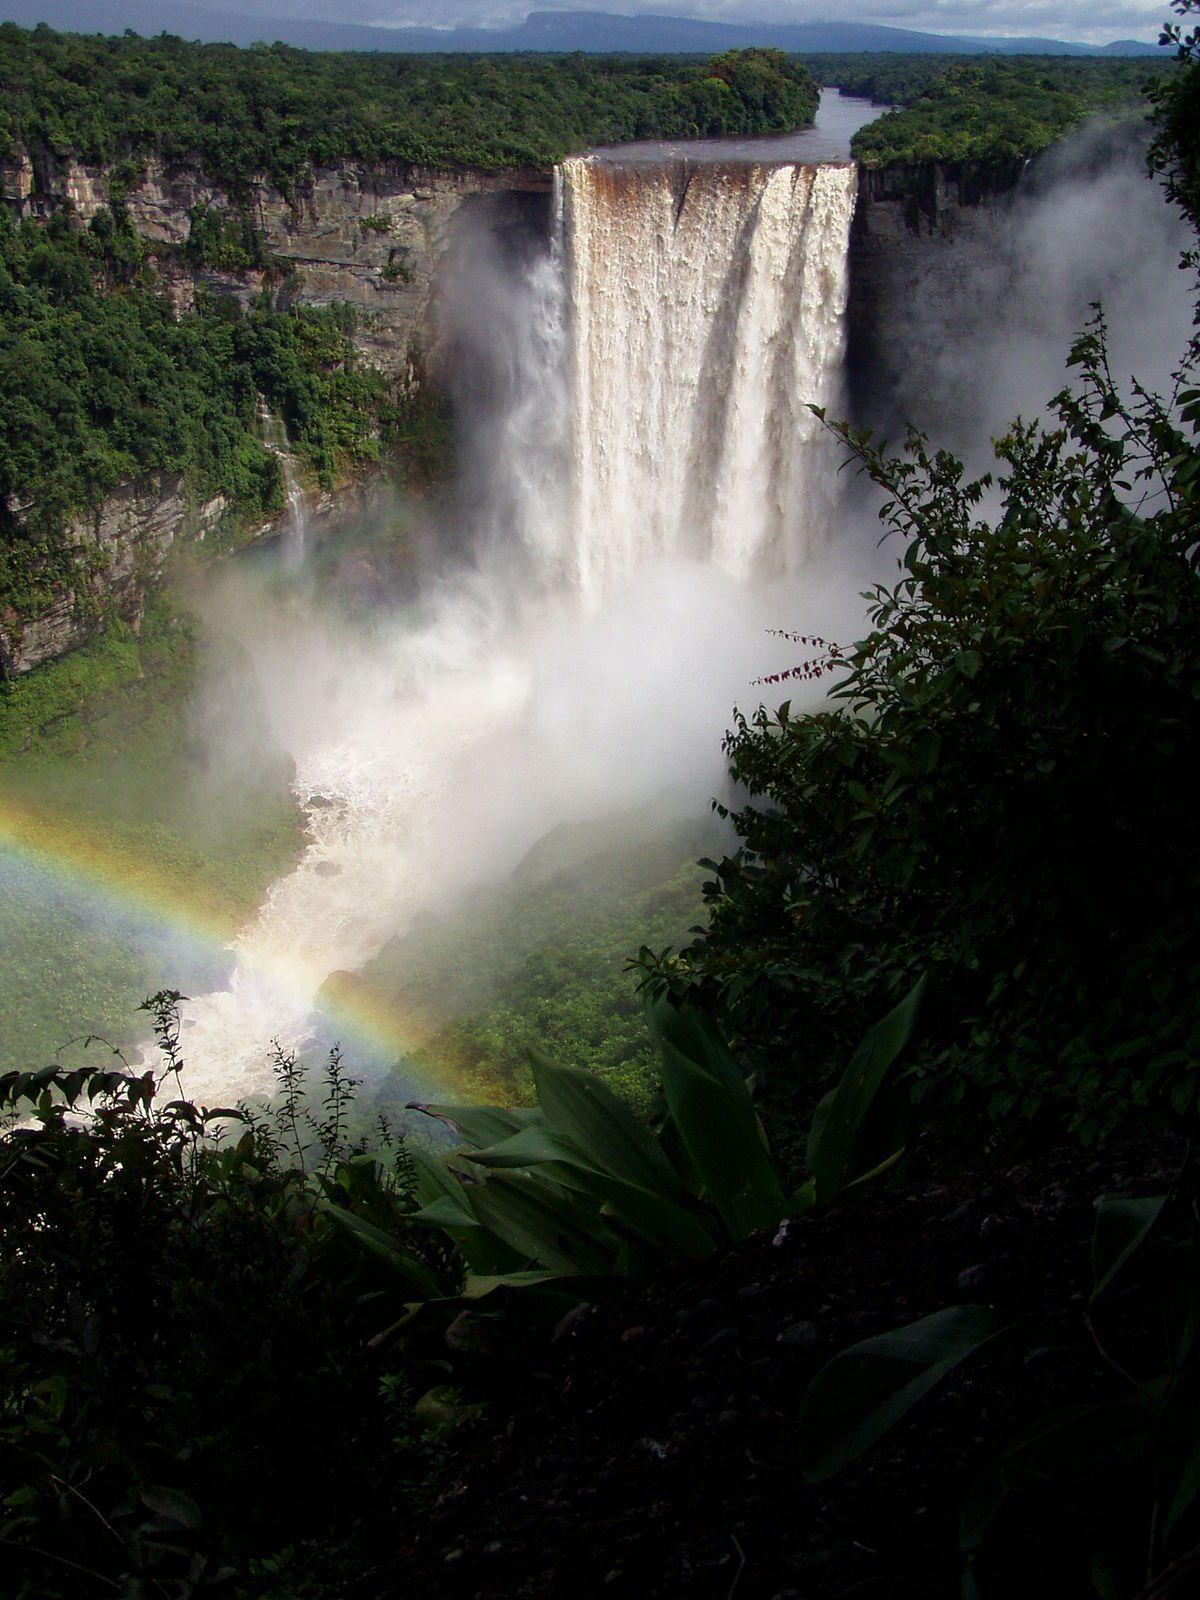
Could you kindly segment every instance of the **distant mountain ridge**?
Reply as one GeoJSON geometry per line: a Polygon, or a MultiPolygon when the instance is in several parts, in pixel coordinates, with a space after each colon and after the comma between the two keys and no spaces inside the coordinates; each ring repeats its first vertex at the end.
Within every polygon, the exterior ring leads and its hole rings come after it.
{"type": "Polygon", "coordinates": [[[263,17],[196,0],[0,0],[0,19],[31,27],[41,22],[62,31],[116,33],[129,29],[149,37],[165,31],[190,39],[239,44],[280,41],[303,48],[408,52],[624,52],[645,54],[708,53],[733,47],[770,46],[796,53],[849,52],[945,53],[956,54],[1159,55],[1158,46],[1126,39],[1099,47],[1049,39],[938,35],[879,25],[836,21],[790,24],[752,21],[717,22],[677,15],[631,15],[585,10],[532,11],[519,24],[498,28],[390,27],[322,19],[311,15],[263,17]]]}

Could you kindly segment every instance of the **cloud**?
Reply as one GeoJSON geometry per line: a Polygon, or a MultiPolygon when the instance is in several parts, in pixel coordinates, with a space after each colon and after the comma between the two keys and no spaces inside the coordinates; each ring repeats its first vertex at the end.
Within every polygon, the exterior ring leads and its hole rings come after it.
{"type": "MultiPolygon", "coordinates": [[[[1168,0],[1003,0],[857,0],[853,7],[834,0],[245,0],[242,9],[265,16],[287,16],[391,26],[490,27],[518,22],[533,9],[593,9],[625,14],[671,14],[724,22],[767,21],[783,23],[854,21],[942,34],[1033,36],[1096,44],[1127,37],[1153,42],[1169,12],[1168,0]]],[[[216,8],[229,8],[231,0],[204,0],[216,8]]]]}

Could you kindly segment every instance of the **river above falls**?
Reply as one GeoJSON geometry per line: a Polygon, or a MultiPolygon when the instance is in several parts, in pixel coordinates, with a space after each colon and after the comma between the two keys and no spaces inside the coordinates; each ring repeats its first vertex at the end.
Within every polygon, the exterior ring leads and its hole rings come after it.
{"type": "Polygon", "coordinates": [[[814,127],[791,133],[727,139],[652,140],[597,147],[586,153],[612,163],[659,163],[680,160],[699,164],[741,162],[781,165],[794,163],[811,164],[850,160],[850,140],[856,131],[885,113],[888,108],[859,97],[848,96],[835,88],[823,88],[814,127]]]}

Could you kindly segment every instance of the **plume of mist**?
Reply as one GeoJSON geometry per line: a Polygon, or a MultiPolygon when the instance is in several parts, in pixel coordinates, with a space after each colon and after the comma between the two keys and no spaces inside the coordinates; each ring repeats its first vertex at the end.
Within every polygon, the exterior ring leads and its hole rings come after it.
{"type": "Polygon", "coordinates": [[[957,218],[955,230],[943,240],[921,238],[911,272],[898,271],[883,327],[882,354],[891,392],[874,391],[866,401],[871,420],[894,438],[910,423],[963,456],[975,471],[991,464],[990,440],[1003,434],[1016,416],[1037,417],[1067,381],[1066,359],[1073,341],[1100,302],[1108,319],[1113,373],[1123,383],[1133,374],[1148,388],[1166,391],[1187,339],[1193,286],[1178,264],[1190,240],[1185,224],[1145,169],[1146,136],[1139,124],[1117,128],[1092,122],[1030,165],[1011,203],[986,205],[957,218]]]}
{"type": "MultiPolygon", "coordinates": [[[[660,815],[702,815],[726,785],[721,741],[735,703],[752,706],[763,696],[754,679],[793,665],[797,648],[767,631],[781,626],[845,640],[858,633],[872,541],[848,539],[791,579],[736,582],[704,560],[660,556],[613,580],[596,605],[563,578],[567,403],[561,276],[552,252],[534,250],[482,209],[465,220],[442,274],[441,357],[455,377],[462,444],[459,488],[446,510],[443,569],[419,593],[370,613],[348,608],[314,565],[299,574],[264,561],[233,563],[208,595],[206,614],[254,679],[250,695],[241,672],[211,677],[198,709],[218,770],[243,759],[262,734],[248,727],[243,707],[257,703],[273,744],[289,753],[308,822],[309,844],[296,869],[277,883],[237,946],[238,964],[229,987],[192,1005],[186,1037],[194,1092],[266,1089],[268,1041],[304,1044],[315,994],[334,971],[358,969],[420,912],[439,909],[506,873],[553,827],[641,807],[660,815]]],[[[787,685],[794,701],[819,699],[820,685],[787,685]]]]}
{"type": "MultiPolygon", "coordinates": [[[[563,524],[569,429],[562,282],[552,251],[529,249],[529,231],[484,208],[466,216],[442,277],[440,351],[457,387],[462,473],[440,534],[441,569],[420,591],[371,611],[347,607],[316,565],[283,575],[266,562],[233,564],[214,585],[207,608],[212,628],[234,643],[257,687],[249,697],[241,673],[211,678],[199,711],[218,771],[249,759],[262,736],[243,709],[257,701],[272,744],[290,755],[310,837],[297,869],[277,883],[240,941],[231,985],[193,1006],[187,1038],[194,1090],[221,1094],[265,1088],[268,1040],[303,1045],[319,987],[336,970],[359,968],[421,911],[442,908],[510,871],[550,828],[638,807],[698,815],[727,785],[721,741],[734,707],[766,699],[818,704],[825,683],[756,688],[755,679],[794,665],[799,648],[767,633],[782,627],[847,643],[861,634],[864,586],[893,568],[895,553],[877,549],[868,496],[847,496],[837,534],[791,578],[734,581],[711,562],[659,555],[614,580],[590,606],[563,577],[572,530],[563,524]]],[[[1117,365],[1159,383],[1171,369],[1188,322],[1187,287],[1177,269],[1182,230],[1160,194],[1132,163],[1101,163],[1084,133],[1007,207],[979,215],[971,232],[927,253],[927,282],[894,312],[890,357],[902,374],[889,407],[984,466],[988,440],[1018,412],[1037,413],[1064,381],[1064,357],[1094,298],[1107,304],[1117,365]]]]}

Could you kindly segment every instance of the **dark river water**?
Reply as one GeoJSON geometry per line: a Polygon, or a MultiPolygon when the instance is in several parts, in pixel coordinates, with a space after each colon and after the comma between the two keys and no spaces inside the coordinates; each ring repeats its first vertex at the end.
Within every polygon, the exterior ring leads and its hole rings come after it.
{"type": "Polygon", "coordinates": [[[615,162],[659,162],[680,158],[697,163],[742,161],[776,163],[812,163],[846,160],[850,158],[850,139],[859,128],[883,115],[887,109],[862,98],[847,96],[834,88],[823,89],[814,128],[783,135],[719,139],[638,142],[597,148],[589,152],[615,162]]]}

